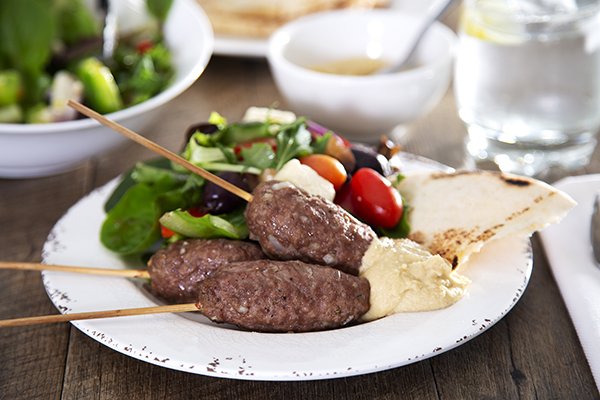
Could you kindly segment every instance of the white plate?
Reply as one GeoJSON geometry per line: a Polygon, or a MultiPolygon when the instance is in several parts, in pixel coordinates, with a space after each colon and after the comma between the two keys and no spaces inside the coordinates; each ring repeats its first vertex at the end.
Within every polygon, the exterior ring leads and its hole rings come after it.
{"type": "MultiPolygon", "coordinates": [[[[229,329],[194,315],[166,314],[72,322],[76,327],[94,339],[117,351],[140,360],[168,368],[209,376],[253,380],[306,380],[336,378],[380,371],[413,363],[455,348],[483,332],[503,317],[516,303],[527,286],[532,268],[532,255],[529,239],[510,238],[490,244],[482,253],[475,255],[462,272],[473,280],[465,298],[449,308],[431,312],[397,314],[377,321],[325,332],[293,334],[265,334],[229,329]]],[[[102,247],[98,240],[99,229],[104,217],[103,205],[118,181],[114,180],[82,199],[63,216],[53,229],[44,247],[43,258],[45,263],[102,267],[125,268],[127,264],[102,247]]],[[[43,272],[43,281],[49,297],[62,313],[150,306],[157,304],[141,290],[137,282],[120,278],[88,276],[69,273],[43,272]]],[[[405,167],[439,169],[440,165],[421,158],[401,156],[397,162],[405,167]]]]}
{"type": "MultiPolygon", "coordinates": [[[[266,57],[267,51],[267,38],[250,38],[235,36],[220,35],[216,34],[214,41],[214,54],[220,55],[246,57],[266,57]]],[[[390,4],[390,8],[400,9],[406,11],[407,13],[420,14],[424,13],[433,0],[423,0],[416,2],[413,0],[391,0],[390,4]]]]}
{"type": "Polygon", "coordinates": [[[266,56],[268,44],[267,43],[267,39],[247,38],[233,36],[217,35],[216,33],[214,40],[214,47],[213,54],[229,56],[248,57],[258,57],[262,58],[266,56]]]}

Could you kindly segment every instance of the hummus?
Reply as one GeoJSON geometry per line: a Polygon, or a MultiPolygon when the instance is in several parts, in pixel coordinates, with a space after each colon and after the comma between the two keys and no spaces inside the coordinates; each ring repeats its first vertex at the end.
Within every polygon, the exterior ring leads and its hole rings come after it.
{"type": "Polygon", "coordinates": [[[433,255],[420,245],[408,239],[398,239],[383,238],[374,240],[363,257],[359,275],[369,281],[371,288],[369,311],[361,318],[365,321],[371,321],[394,313],[403,312],[429,311],[448,307],[462,298],[470,280],[454,271],[450,263],[439,255],[433,255]]]}

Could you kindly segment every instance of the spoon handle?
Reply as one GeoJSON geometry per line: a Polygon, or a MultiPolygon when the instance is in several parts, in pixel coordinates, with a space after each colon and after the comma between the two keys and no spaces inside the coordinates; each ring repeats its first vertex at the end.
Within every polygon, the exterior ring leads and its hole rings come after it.
{"type": "Polygon", "coordinates": [[[453,4],[454,0],[435,0],[429,7],[426,13],[426,18],[419,34],[423,35],[430,25],[441,18],[450,7],[453,4]]]}
{"type": "Polygon", "coordinates": [[[102,57],[104,61],[110,63],[113,57],[117,42],[117,23],[114,5],[111,4],[111,0],[98,0],[99,7],[103,15],[102,38],[102,57]]]}
{"type": "Polygon", "coordinates": [[[442,17],[455,0],[435,0],[428,8],[425,13],[425,17],[417,29],[412,41],[411,46],[401,61],[396,63],[388,68],[381,71],[381,72],[388,73],[397,72],[409,64],[409,63],[414,56],[421,41],[432,24],[442,17]]]}

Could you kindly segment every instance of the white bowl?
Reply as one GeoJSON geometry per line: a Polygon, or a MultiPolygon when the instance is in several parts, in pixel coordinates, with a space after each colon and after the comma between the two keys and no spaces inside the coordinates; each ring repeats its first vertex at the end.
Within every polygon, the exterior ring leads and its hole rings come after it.
{"type": "Polygon", "coordinates": [[[456,36],[449,28],[437,22],[427,34],[416,55],[418,67],[398,73],[361,76],[339,75],[317,72],[309,68],[327,63],[356,57],[380,59],[390,63],[399,57],[422,17],[393,10],[345,10],[314,14],[294,21],[282,27],[273,34],[269,40],[268,59],[278,88],[291,109],[297,113],[308,117],[352,139],[370,142],[377,140],[379,135],[391,132],[396,126],[408,123],[429,112],[439,101],[446,91],[450,81],[456,36]]]}
{"type": "MultiPolygon", "coordinates": [[[[120,135],[90,119],[82,119],[73,121],[43,124],[0,124],[0,177],[9,178],[20,178],[46,176],[65,171],[93,155],[103,152],[127,140],[120,135]]],[[[173,81],[167,89],[143,103],[106,115],[110,118],[138,132],[149,122],[156,109],[170,101],[194,83],[207,65],[213,50],[213,33],[209,20],[201,8],[192,0],[179,0],[174,2],[164,27],[165,39],[172,53],[176,74],[173,81]]]]}

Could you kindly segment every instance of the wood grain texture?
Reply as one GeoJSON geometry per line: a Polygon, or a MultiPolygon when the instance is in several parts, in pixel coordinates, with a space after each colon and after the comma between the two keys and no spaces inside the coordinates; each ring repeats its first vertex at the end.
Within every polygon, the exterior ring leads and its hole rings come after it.
{"type": "MultiPolygon", "coordinates": [[[[0,224],[3,228],[0,250],[0,260],[39,261],[43,244],[50,229],[63,212],[89,189],[89,170],[84,166],[72,172],[55,177],[24,181],[0,180],[0,224]]],[[[0,399],[45,399],[60,398],[68,342],[69,326],[65,325],[23,328],[0,329],[0,359],[2,363],[0,370],[0,399]]],[[[57,313],[44,290],[39,273],[24,271],[0,271],[0,318],[6,318],[57,313]]]]}
{"type": "Polygon", "coordinates": [[[530,285],[518,307],[506,318],[509,329],[509,343],[511,348],[515,379],[519,384],[521,398],[570,398],[575,387],[582,398],[598,398],[598,393],[586,362],[584,354],[568,315],[567,311],[553,277],[540,242],[536,236],[533,241],[534,255],[534,269],[530,285]]]}
{"type": "MultiPolygon", "coordinates": [[[[296,382],[257,382],[217,379],[170,370],[142,362],[112,351],[68,325],[63,325],[0,330],[0,399],[233,399],[432,399],[589,399],[600,398],[573,328],[538,240],[533,238],[535,266],[530,284],[523,297],[509,315],[482,335],[451,351],[409,366],[362,376],[322,381],[296,382]]],[[[114,150],[86,162],[69,172],[55,177],[20,181],[0,180],[0,224],[4,227],[0,250],[0,260],[39,261],[43,243],[50,229],[62,214],[83,195],[132,167],[135,162],[153,157],[151,153],[135,143],[127,143],[114,150]]],[[[273,83],[266,63],[261,60],[244,60],[229,58],[214,58],[202,78],[181,96],[163,108],[150,126],[143,131],[147,137],[174,151],[181,148],[187,125],[206,120],[211,110],[217,110],[231,120],[238,119],[249,105],[269,106],[275,104],[285,107],[273,83]]],[[[405,146],[407,150],[435,159],[457,168],[465,165],[464,130],[457,116],[451,89],[436,109],[410,126],[405,146]]],[[[34,272],[0,271],[0,318],[45,314],[55,312],[44,291],[38,274],[34,272]]],[[[600,158],[597,154],[586,171],[600,172],[600,158]]]]}

